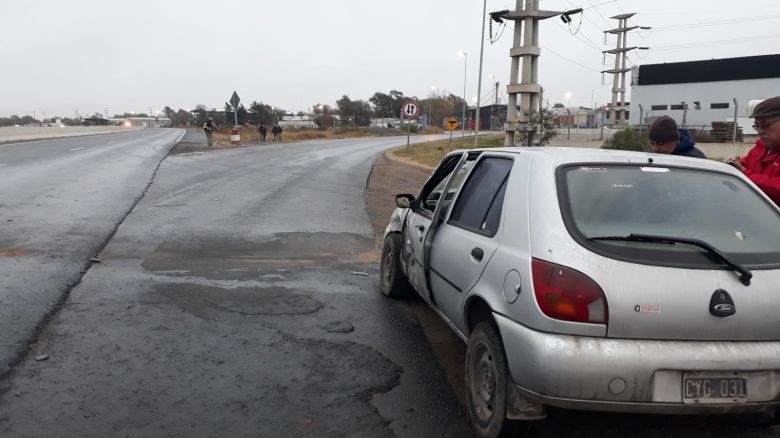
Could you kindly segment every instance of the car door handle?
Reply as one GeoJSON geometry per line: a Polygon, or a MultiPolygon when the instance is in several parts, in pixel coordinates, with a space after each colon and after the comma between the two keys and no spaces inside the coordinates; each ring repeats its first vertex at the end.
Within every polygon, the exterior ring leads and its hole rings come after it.
{"type": "Polygon", "coordinates": [[[484,251],[480,248],[477,247],[473,248],[470,255],[479,261],[481,261],[484,255],[484,251]]]}

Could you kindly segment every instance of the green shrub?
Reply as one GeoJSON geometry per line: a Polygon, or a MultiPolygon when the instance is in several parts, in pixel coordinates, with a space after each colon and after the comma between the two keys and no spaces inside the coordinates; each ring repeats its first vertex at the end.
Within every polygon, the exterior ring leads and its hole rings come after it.
{"type": "Polygon", "coordinates": [[[607,139],[602,146],[602,149],[610,149],[634,151],[650,151],[650,143],[646,134],[639,134],[636,130],[629,128],[616,132],[612,137],[607,139]]]}

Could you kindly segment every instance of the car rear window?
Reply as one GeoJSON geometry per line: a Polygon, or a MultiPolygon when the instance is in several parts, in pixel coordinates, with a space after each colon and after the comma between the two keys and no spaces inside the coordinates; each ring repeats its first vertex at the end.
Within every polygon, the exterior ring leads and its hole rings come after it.
{"type": "Polygon", "coordinates": [[[597,240],[599,237],[638,234],[694,239],[704,241],[738,262],[756,267],[780,264],[780,216],[775,208],[743,180],[728,174],[698,169],[633,165],[578,165],[562,167],[558,172],[559,199],[567,228],[576,240],[593,251],[611,257],[634,262],[673,266],[709,267],[718,263],[699,248],[684,244],[664,244],[645,242],[597,240]]]}

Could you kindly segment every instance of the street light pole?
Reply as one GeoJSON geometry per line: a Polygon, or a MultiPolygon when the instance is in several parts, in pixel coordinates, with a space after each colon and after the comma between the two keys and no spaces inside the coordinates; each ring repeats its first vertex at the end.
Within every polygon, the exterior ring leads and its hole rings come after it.
{"type": "Polygon", "coordinates": [[[481,83],[483,60],[484,40],[484,36],[486,13],[486,0],[483,0],[483,13],[481,18],[482,24],[479,65],[478,74],[478,86],[477,99],[475,111],[476,112],[475,125],[475,131],[474,148],[478,147],[479,132],[480,126],[481,83]]]}
{"type": "Polygon", "coordinates": [[[431,115],[432,107],[432,101],[434,94],[435,86],[431,86],[431,93],[429,94],[428,105],[428,109],[427,122],[429,129],[432,125],[431,124],[432,119],[431,115]]]}
{"type": "Polygon", "coordinates": [[[461,127],[462,125],[462,137],[465,137],[465,125],[466,121],[465,117],[466,111],[466,90],[467,58],[467,54],[465,51],[461,51],[457,54],[464,57],[464,76],[463,97],[462,120],[461,127]]]}

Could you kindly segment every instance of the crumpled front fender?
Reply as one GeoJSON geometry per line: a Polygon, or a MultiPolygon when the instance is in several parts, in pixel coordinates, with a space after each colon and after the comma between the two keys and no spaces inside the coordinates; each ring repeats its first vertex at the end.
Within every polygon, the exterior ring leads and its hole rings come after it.
{"type": "Polygon", "coordinates": [[[397,207],[391,215],[390,220],[388,224],[385,228],[383,236],[383,241],[390,233],[401,233],[403,226],[403,222],[409,209],[397,207]]]}

